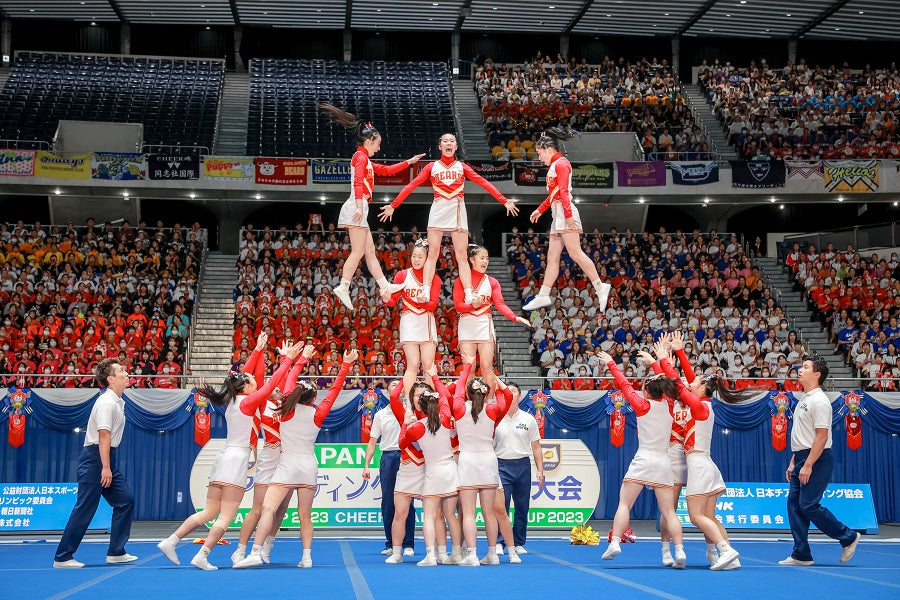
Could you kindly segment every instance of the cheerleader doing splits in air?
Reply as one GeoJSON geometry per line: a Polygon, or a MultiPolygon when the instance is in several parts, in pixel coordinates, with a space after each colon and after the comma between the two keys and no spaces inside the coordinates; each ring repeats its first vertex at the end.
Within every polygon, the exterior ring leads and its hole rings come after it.
{"type": "Polygon", "coordinates": [[[339,372],[325,398],[317,406],[312,405],[317,396],[316,385],[306,380],[297,382],[297,378],[308,362],[316,353],[316,347],[310,343],[304,347],[302,356],[288,374],[283,397],[276,413],[281,423],[280,427],[282,452],[266,494],[251,553],[234,567],[240,569],[262,565],[262,546],[268,535],[278,529],[273,517],[286,497],[295,489],[298,497],[298,514],[301,523],[302,557],[297,566],[301,568],[312,568],[311,547],[314,529],[310,515],[317,484],[317,460],[314,450],[316,438],[342,387],[351,367],[357,360],[358,354],[355,349],[344,353],[339,372]]]}
{"type": "Polygon", "coordinates": [[[341,283],[332,291],[350,311],[354,310],[350,292],[350,283],[362,258],[365,257],[367,267],[377,283],[383,299],[403,288],[396,284],[389,284],[378,261],[368,222],[368,205],[372,200],[374,189],[374,175],[391,175],[397,173],[422,159],[423,153],[391,166],[372,162],[369,158],[379,151],[382,138],[377,129],[369,122],[364,122],[355,116],[329,104],[323,104],[319,107],[335,123],[353,131],[359,144],[351,160],[351,194],[342,206],[337,227],[347,228],[351,242],[351,251],[343,266],[341,283]]]}
{"type": "Polygon", "coordinates": [[[257,389],[257,382],[250,374],[232,372],[226,378],[221,389],[216,390],[208,386],[201,386],[198,391],[217,406],[226,405],[225,417],[227,428],[225,447],[218,455],[213,463],[205,506],[203,510],[187,518],[173,534],[158,544],[160,550],[173,564],[180,564],[176,551],[177,543],[197,527],[216,518],[208,534],[205,543],[191,561],[192,565],[203,570],[217,570],[216,566],[209,563],[208,556],[211,550],[222,537],[235,516],[246,489],[251,448],[255,448],[258,441],[259,409],[287,375],[294,358],[299,354],[301,345],[285,346],[281,350],[283,355],[278,369],[264,386],[257,389]]]}
{"type": "Polygon", "coordinates": [[[431,278],[426,280],[424,272],[429,244],[424,240],[420,239],[415,242],[411,257],[411,267],[397,272],[394,279],[395,284],[402,284],[403,288],[392,295],[385,303],[392,307],[402,300],[402,305],[399,328],[399,338],[404,351],[406,369],[403,375],[403,391],[408,398],[417,377],[420,360],[425,373],[434,366],[434,362],[438,338],[434,313],[437,308],[441,283],[440,278],[432,272],[431,278]]]}
{"type": "Polygon", "coordinates": [[[552,218],[546,267],[542,285],[537,295],[524,305],[523,310],[530,311],[551,305],[550,291],[557,279],[563,246],[570,256],[581,268],[592,284],[598,299],[598,312],[605,312],[611,287],[609,283],[602,282],[593,261],[582,251],[580,238],[583,228],[577,208],[573,204],[571,195],[572,183],[572,168],[570,162],[560,153],[561,141],[571,139],[577,133],[568,128],[552,127],[543,132],[534,146],[541,161],[549,167],[546,178],[548,196],[530,216],[530,221],[536,223],[547,208],[551,209],[552,218]]]}
{"type": "Polygon", "coordinates": [[[448,132],[441,136],[438,146],[442,156],[438,161],[428,163],[412,181],[404,187],[390,205],[382,208],[379,218],[383,222],[391,219],[394,212],[413,190],[430,180],[433,190],[434,199],[427,226],[427,236],[429,247],[427,260],[424,270],[424,281],[430,281],[435,272],[443,235],[446,231],[450,233],[460,277],[462,281],[466,302],[470,302],[473,288],[472,276],[467,260],[469,237],[464,187],[467,179],[479,185],[506,208],[507,215],[516,216],[519,212],[514,200],[510,200],[467,164],[455,157],[458,148],[456,136],[448,132]]]}
{"type": "Polygon", "coordinates": [[[620,540],[628,525],[630,510],[644,486],[653,487],[660,512],[664,514],[671,538],[675,545],[675,569],[683,569],[686,563],[681,526],[675,514],[673,479],[671,464],[667,452],[673,421],[671,399],[678,396],[677,380],[661,376],[655,376],[644,383],[643,396],[637,393],[608,353],[602,351],[597,355],[607,366],[614,378],[616,386],[633,408],[637,417],[639,447],[626,472],[620,490],[619,504],[614,518],[610,545],[601,557],[605,560],[611,560],[621,553],[620,540]]]}

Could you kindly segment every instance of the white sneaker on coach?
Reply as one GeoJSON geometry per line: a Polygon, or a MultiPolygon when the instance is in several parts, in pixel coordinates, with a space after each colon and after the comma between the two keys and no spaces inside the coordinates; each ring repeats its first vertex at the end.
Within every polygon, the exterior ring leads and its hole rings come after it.
{"type": "Polygon", "coordinates": [[[106,556],[106,564],[123,564],[133,562],[139,559],[137,558],[139,557],[127,553],[117,556],[106,556]]]}
{"type": "Polygon", "coordinates": [[[461,559],[461,556],[453,554],[442,557],[440,563],[443,565],[458,565],[461,559]]]}
{"type": "Polygon", "coordinates": [[[351,311],[354,309],[351,298],[349,289],[341,284],[333,289],[333,294],[340,300],[343,305],[351,311]]]}
{"type": "Polygon", "coordinates": [[[388,548],[386,548],[381,551],[381,555],[390,555],[393,553],[392,549],[388,548]]]}
{"type": "Polygon", "coordinates": [[[858,544],[861,538],[861,534],[858,532],[856,532],[856,536],[853,542],[849,545],[843,548],[841,553],[840,560],[841,563],[848,562],[854,555],[858,544]]]}
{"type": "Polygon", "coordinates": [[[599,288],[597,292],[598,298],[598,303],[597,312],[604,312],[607,307],[608,299],[611,289],[611,285],[608,283],[600,283],[599,288]]]}
{"type": "Polygon", "coordinates": [[[805,566],[812,566],[814,563],[813,559],[808,561],[795,559],[794,557],[790,556],[778,562],[778,564],[782,565],[805,566]]]}
{"type": "Polygon", "coordinates": [[[545,307],[550,306],[552,303],[550,296],[538,294],[539,295],[534,296],[530,301],[523,306],[523,310],[528,311],[533,311],[545,307]]]}
{"type": "Polygon", "coordinates": [[[515,549],[516,553],[520,555],[524,555],[528,554],[527,550],[522,546],[515,546],[515,549]]]}
{"type": "Polygon", "coordinates": [[[85,564],[73,558],[65,561],[53,561],[53,568],[84,568],[85,564]]]}
{"type": "Polygon", "coordinates": [[[510,548],[508,554],[508,559],[510,564],[519,564],[523,563],[521,559],[513,548],[510,548]]]}
{"type": "Polygon", "coordinates": [[[414,556],[414,552],[413,548],[404,548],[403,551],[403,556],[414,556]]]}

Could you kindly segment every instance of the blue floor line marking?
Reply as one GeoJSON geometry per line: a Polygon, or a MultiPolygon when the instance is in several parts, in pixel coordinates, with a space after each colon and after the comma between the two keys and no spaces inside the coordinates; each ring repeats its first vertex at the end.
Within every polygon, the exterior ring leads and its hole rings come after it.
{"type": "Polygon", "coordinates": [[[900,589],[900,584],[890,583],[862,577],[833,572],[825,569],[838,567],[824,566],[819,567],[813,566],[790,566],[780,565],[776,562],[765,561],[760,559],[750,558],[745,558],[742,554],[741,558],[747,560],[778,567],[798,569],[811,574],[825,575],[877,585],[900,589]]]}
{"type": "Polygon", "coordinates": [[[665,598],[669,600],[685,600],[682,597],[670,594],[661,590],[633,582],[619,577],[607,574],[597,570],[584,567],[575,563],[544,554],[540,552],[530,551],[529,554],[537,556],[549,561],[615,582],[644,592],[661,598],[665,598]]]}
{"type": "Polygon", "coordinates": [[[362,573],[356,561],[351,548],[347,541],[340,541],[339,543],[343,560],[356,596],[357,600],[374,600],[374,597],[368,585],[365,577],[362,573]]]}
{"type": "Polygon", "coordinates": [[[157,553],[153,555],[126,565],[108,565],[110,572],[104,574],[81,584],[52,596],[47,600],[60,600],[85,590],[106,580],[128,571],[133,568],[145,563],[149,562],[162,555],[162,553],[157,553]]]}

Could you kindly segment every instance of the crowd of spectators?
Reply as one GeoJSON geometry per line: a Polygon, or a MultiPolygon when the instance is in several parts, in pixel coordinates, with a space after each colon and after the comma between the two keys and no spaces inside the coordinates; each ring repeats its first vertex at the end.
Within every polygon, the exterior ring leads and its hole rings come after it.
{"type": "Polygon", "coordinates": [[[518,65],[496,64],[489,57],[474,72],[474,84],[494,157],[501,161],[534,159],[534,143],[541,131],[550,126],[567,125],[580,132],[635,132],[647,157],[670,160],[702,158],[708,156],[709,148],[684,101],[680,84],[665,59],[660,62],[655,58],[629,62],[622,58],[615,60],[605,57],[602,63],[591,65],[583,58],[579,63],[574,57],[567,60],[559,53],[555,60],[538,52],[535,57],[518,65]]]}
{"type": "Polygon", "coordinates": [[[846,61],[839,69],[836,65],[811,67],[802,59],[796,64],[790,62],[784,68],[775,68],[763,60],[758,64],[754,61],[746,68],[737,68],[729,63],[701,64],[698,82],[727,131],[727,139],[737,150],[740,157],[747,160],[792,159],[900,158],[900,143],[896,117],[900,104],[900,72],[893,61],[889,67],[877,69],[868,64],[861,70],[852,70],[846,61]]]}
{"type": "Polygon", "coordinates": [[[892,252],[889,258],[882,258],[876,253],[864,258],[849,245],[844,251],[837,251],[830,243],[822,250],[794,243],[784,262],[794,281],[795,288],[803,293],[810,307],[828,329],[837,354],[841,354],[845,362],[862,381],[862,386],[868,390],[895,391],[900,387],[900,366],[898,348],[900,341],[900,261],[896,252],[892,252]]]}
{"type": "Polygon", "coordinates": [[[133,228],[127,220],[114,227],[110,222],[99,226],[91,217],[83,227],[17,223],[0,225],[0,304],[3,313],[0,325],[0,375],[5,386],[36,387],[93,387],[93,368],[103,358],[118,357],[133,376],[134,386],[172,388],[179,387],[198,275],[206,238],[198,223],[187,229],[176,223],[170,230],[160,221],[153,228],[142,222],[133,228]]]}
{"type": "MultiPolygon", "coordinates": [[[[348,348],[359,349],[361,360],[354,365],[345,384],[345,389],[386,388],[389,379],[405,372],[404,354],[399,341],[399,309],[385,306],[380,299],[374,279],[360,265],[351,286],[355,308],[352,314],[332,295],[331,290],[339,283],[342,266],[351,248],[346,230],[337,229],[334,224],[255,229],[250,223],[241,232],[240,253],[237,265],[239,281],[234,291],[235,315],[233,369],[241,369],[254,345],[256,337],[262,331],[268,332],[267,363],[270,368],[277,363],[276,349],[284,339],[308,339],[320,349],[303,374],[318,378],[320,386],[327,387],[338,372],[342,352],[348,348]]],[[[436,362],[440,375],[453,376],[461,370],[456,333],[456,313],[453,308],[452,286],[458,274],[449,239],[445,237],[436,271],[444,286],[435,315],[439,340],[436,362]]],[[[415,240],[425,234],[417,231],[402,232],[396,227],[389,231],[372,230],[379,260],[388,278],[401,269],[407,268],[415,240]]]]}
{"type": "MultiPolygon", "coordinates": [[[[598,312],[587,281],[567,254],[563,254],[560,276],[555,283],[553,304],[529,315],[535,328],[532,357],[541,367],[552,389],[608,389],[613,381],[592,379],[607,377],[606,369],[597,355],[602,350],[612,355],[627,377],[640,378],[652,373],[636,358],[640,350],[652,351],[653,342],[666,332],[683,331],[686,351],[696,372],[725,376],[736,387],[757,386],[791,391],[799,389],[797,373],[804,351],[801,341],[736,236],[680,232],[636,233],[612,229],[608,234],[593,230],[583,241],[602,278],[613,286],[606,312],[598,312]]],[[[547,252],[547,237],[530,231],[510,237],[506,252],[524,301],[538,291],[547,252]]]]}

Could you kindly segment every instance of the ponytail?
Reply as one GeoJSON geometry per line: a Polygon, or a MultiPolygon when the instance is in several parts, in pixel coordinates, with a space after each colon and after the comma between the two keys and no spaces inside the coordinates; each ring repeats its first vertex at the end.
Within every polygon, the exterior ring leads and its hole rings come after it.
{"type": "Polygon", "coordinates": [[[197,388],[197,392],[208,399],[213,405],[222,406],[232,402],[243,390],[246,384],[249,380],[249,375],[242,372],[231,371],[225,379],[221,388],[216,390],[206,383],[197,388]]]}
{"type": "Polygon", "coordinates": [[[645,395],[652,399],[657,400],[665,396],[674,400],[679,398],[677,380],[663,376],[657,376],[647,380],[644,384],[643,389],[645,395]]]}
{"type": "Polygon", "coordinates": [[[749,387],[738,390],[730,388],[724,378],[717,375],[707,375],[702,378],[702,382],[704,386],[705,395],[710,398],[715,397],[719,400],[727,404],[739,404],[753,399],[758,396],[761,392],[768,391],[768,388],[758,387],[749,387]]]}
{"type": "Polygon", "coordinates": [[[427,420],[426,428],[431,433],[435,435],[441,426],[439,410],[439,396],[437,392],[429,391],[424,391],[419,398],[420,409],[426,414],[427,420]]]}
{"type": "Polygon", "coordinates": [[[472,404],[470,412],[473,422],[477,423],[478,417],[484,407],[484,401],[489,391],[489,388],[482,378],[476,378],[471,381],[467,387],[467,394],[472,404]]]}
{"type": "Polygon", "coordinates": [[[571,139],[577,135],[577,132],[567,125],[565,126],[549,127],[540,134],[539,138],[535,144],[535,148],[551,148],[560,150],[564,141],[571,139]]]}
{"type": "Polygon", "coordinates": [[[365,122],[352,114],[331,104],[323,103],[319,107],[325,115],[331,122],[341,126],[352,131],[356,137],[357,141],[361,143],[366,140],[375,140],[380,134],[371,122],[365,122]]]}
{"type": "Polygon", "coordinates": [[[271,395],[279,403],[278,407],[275,411],[280,417],[290,413],[296,408],[297,404],[309,405],[316,397],[316,387],[312,382],[305,380],[301,380],[290,394],[286,395],[275,393],[271,395]]]}

